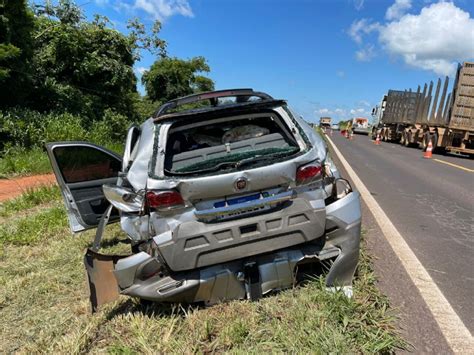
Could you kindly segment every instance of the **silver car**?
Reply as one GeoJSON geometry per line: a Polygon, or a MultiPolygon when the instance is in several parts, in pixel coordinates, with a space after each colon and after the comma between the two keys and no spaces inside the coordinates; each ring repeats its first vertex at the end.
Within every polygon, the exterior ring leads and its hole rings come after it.
{"type": "Polygon", "coordinates": [[[276,100],[267,94],[247,89],[237,89],[197,94],[174,100],[161,106],[157,113],[142,124],[129,128],[123,157],[96,145],[84,142],[57,142],[47,144],[47,151],[64,198],[72,231],[76,232],[97,227],[96,237],[84,260],[87,271],[93,310],[121,294],[157,302],[176,302],[212,304],[226,300],[249,298],[255,300],[270,292],[292,287],[307,274],[325,269],[327,288],[341,289],[350,296],[352,280],[358,262],[361,220],[360,197],[340,175],[329,156],[325,142],[306,122],[291,111],[284,100],[276,100]],[[119,222],[131,241],[132,249],[131,256],[105,255],[98,252],[105,224],[119,222]]]}

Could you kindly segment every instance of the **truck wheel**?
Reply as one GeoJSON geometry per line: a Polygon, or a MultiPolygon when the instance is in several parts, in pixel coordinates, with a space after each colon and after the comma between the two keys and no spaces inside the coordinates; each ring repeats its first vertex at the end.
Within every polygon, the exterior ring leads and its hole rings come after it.
{"type": "Polygon", "coordinates": [[[404,143],[405,147],[409,147],[411,144],[412,136],[411,132],[405,132],[405,139],[404,143]]]}
{"type": "Polygon", "coordinates": [[[438,151],[437,145],[438,139],[438,135],[439,134],[435,133],[431,136],[431,140],[433,148],[433,152],[438,151]]]}

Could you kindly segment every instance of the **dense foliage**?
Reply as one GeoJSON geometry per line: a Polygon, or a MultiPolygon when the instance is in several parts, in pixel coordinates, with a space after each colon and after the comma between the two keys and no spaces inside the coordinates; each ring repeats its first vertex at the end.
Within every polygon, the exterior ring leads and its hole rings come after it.
{"type": "Polygon", "coordinates": [[[46,1],[41,5],[28,4],[27,0],[0,0],[0,160],[12,154],[40,148],[44,142],[69,139],[91,140],[100,144],[112,144],[123,141],[127,126],[134,122],[139,122],[150,116],[164,101],[195,92],[211,90],[214,86],[214,81],[200,74],[209,72],[210,68],[203,57],[197,57],[186,60],[168,56],[166,42],[159,37],[161,23],[157,21],[149,30],[137,19],[130,19],[126,35],[114,29],[106,17],[96,15],[92,21],[87,21],[73,0],[46,1]],[[148,50],[158,58],[142,78],[147,94],[144,98],[137,91],[137,80],[133,68],[143,50],[148,50]]]}
{"type": "Polygon", "coordinates": [[[210,72],[210,68],[203,57],[196,57],[189,60],[185,60],[174,58],[164,57],[155,62],[151,67],[149,71],[145,72],[141,80],[145,85],[149,97],[155,101],[165,102],[175,98],[191,94],[195,92],[209,91],[214,89],[214,84],[212,80],[198,73],[210,72]]]}
{"type": "Polygon", "coordinates": [[[34,24],[33,12],[27,7],[26,0],[0,0],[0,107],[20,103],[31,88],[29,69],[33,52],[32,47],[33,40],[32,35],[34,24]]]}

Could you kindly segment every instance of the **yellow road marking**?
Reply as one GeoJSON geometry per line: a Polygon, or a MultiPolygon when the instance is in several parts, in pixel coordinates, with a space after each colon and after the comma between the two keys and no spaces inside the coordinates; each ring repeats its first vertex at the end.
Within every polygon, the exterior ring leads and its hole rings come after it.
{"type": "Polygon", "coordinates": [[[438,159],[432,159],[435,161],[452,166],[460,169],[463,170],[470,172],[474,172],[474,169],[470,169],[456,164],[445,161],[438,159]]]}

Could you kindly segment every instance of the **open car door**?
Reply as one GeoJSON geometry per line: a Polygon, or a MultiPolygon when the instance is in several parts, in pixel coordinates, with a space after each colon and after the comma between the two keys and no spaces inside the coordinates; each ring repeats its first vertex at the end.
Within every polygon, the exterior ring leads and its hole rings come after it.
{"type": "MultiPolygon", "coordinates": [[[[47,152],[55,175],[63,196],[67,211],[71,230],[75,233],[83,230],[97,227],[102,216],[110,204],[103,195],[102,184],[115,184],[122,167],[122,158],[117,154],[102,147],[86,142],[54,142],[46,144],[47,152]]],[[[115,209],[108,222],[118,221],[118,215],[115,209]]]]}

